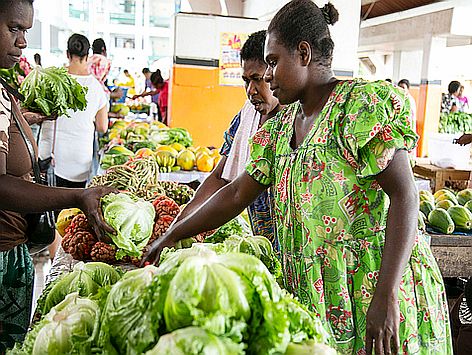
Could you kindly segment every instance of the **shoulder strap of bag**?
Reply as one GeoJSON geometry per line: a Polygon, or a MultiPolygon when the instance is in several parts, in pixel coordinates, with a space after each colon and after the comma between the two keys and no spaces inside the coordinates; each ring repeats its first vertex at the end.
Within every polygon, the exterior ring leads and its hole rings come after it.
{"type": "Polygon", "coordinates": [[[14,119],[20,133],[27,147],[30,157],[33,169],[34,174],[34,178],[37,183],[41,183],[40,169],[37,161],[32,143],[26,134],[20,121],[19,117],[20,113],[16,103],[11,97],[12,103],[12,115],[14,119]]]}

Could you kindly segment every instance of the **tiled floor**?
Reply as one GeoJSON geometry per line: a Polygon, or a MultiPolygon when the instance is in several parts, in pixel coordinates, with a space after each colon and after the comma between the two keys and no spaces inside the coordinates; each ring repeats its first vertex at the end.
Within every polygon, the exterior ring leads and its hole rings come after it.
{"type": "Polygon", "coordinates": [[[45,279],[49,272],[51,267],[51,262],[47,252],[43,254],[34,255],[33,260],[35,268],[35,276],[33,298],[33,314],[36,307],[36,303],[43,290],[45,286],[45,279]]]}

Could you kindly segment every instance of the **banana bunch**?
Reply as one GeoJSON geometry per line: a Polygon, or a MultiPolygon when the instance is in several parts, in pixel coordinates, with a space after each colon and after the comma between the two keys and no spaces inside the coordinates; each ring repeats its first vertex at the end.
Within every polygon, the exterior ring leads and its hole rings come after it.
{"type": "Polygon", "coordinates": [[[176,166],[176,158],[173,156],[169,154],[160,154],[156,155],[156,160],[159,166],[159,172],[162,173],[169,173],[175,171],[180,170],[180,167],[176,166]]]}

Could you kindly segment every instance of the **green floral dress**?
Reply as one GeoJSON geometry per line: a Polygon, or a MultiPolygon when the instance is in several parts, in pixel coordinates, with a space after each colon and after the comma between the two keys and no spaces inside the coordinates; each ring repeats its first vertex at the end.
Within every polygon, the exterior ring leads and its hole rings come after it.
{"type": "MultiPolygon", "coordinates": [[[[264,125],[252,139],[252,156],[247,168],[248,174],[263,185],[274,185],[276,232],[280,245],[285,287],[318,314],[325,319],[337,343],[337,350],[342,354],[365,354],[366,313],[375,291],[383,252],[389,199],[375,179],[375,175],[385,170],[397,149],[413,149],[418,138],[410,128],[410,112],[409,101],[401,90],[388,83],[353,80],[338,83],[312,128],[298,148],[294,151],[290,146],[295,116],[302,106],[298,103],[292,104],[264,125]]],[[[452,354],[452,348],[447,305],[441,274],[424,237],[418,235],[399,289],[401,353],[406,354],[452,354]]]]}

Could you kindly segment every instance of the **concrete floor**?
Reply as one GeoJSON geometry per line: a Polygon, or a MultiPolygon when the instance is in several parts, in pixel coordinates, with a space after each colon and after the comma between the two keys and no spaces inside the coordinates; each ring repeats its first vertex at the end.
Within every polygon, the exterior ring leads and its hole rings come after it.
{"type": "Polygon", "coordinates": [[[35,268],[35,275],[33,297],[33,304],[32,311],[33,315],[35,309],[37,300],[41,294],[45,286],[45,280],[50,270],[51,266],[51,261],[49,257],[49,252],[41,253],[34,256],[33,260],[35,268]]]}

